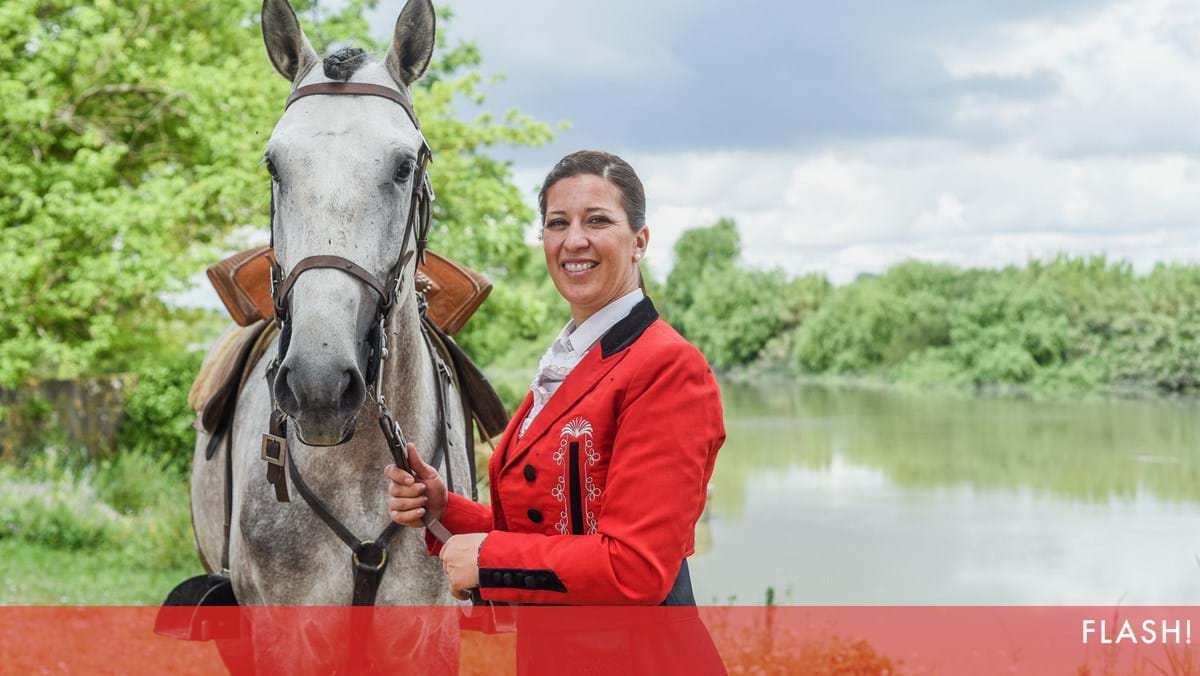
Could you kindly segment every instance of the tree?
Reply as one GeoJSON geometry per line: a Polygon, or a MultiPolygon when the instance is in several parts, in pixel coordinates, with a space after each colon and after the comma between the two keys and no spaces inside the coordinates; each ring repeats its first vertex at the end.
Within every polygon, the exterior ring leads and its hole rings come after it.
{"type": "Polygon", "coordinates": [[[721,218],[713,225],[701,228],[695,228],[685,231],[675,243],[673,267],[667,278],[666,301],[668,315],[684,314],[694,301],[694,287],[706,272],[733,267],[740,254],[740,240],[735,221],[728,218],[721,218]]]}
{"type": "MultiPolygon", "coordinates": [[[[0,366],[0,385],[14,385],[29,377],[62,377],[135,368],[183,346],[189,333],[163,296],[184,289],[189,278],[217,257],[230,229],[248,223],[267,228],[268,180],[258,161],[289,87],[268,64],[258,31],[258,0],[213,0],[202,3],[149,0],[137,3],[102,0],[85,4],[55,0],[12,0],[0,5],[0,136],[0,366]]],[[[533,216],[512,181],[509,166],[485,155],[492,144],[540,144],[552,137],[549,128],[514,111],[502,118],[459,119],[455,99],[482,100],[479,52],[470,44],[441,49],[428,77],[413,94],[436,157],[432,175],[438,196],[433,246],[494,274],[522,273],[532,261],[522,232],[533,216]]],[[[313,19],[313,2],[296,2],[310,37],[320,51],[330,42],[352,39],[365,43],[367,0],[354,0],[334,15],[313,19]]],[[[514,304],[500,293],[501,310],[514,304]]]]}
{"type": "Polygon", "coordinates": [[[747,269],[739,265],[740,239],[735,220],[723,218],[711,226],[684,231],[675,246],[675,262],[667,280],[665,315],[679,331],[700,348],[714,366],[724,368],[748,364],[756,360],[771,341],[794,328],[829,295],[831,287],[825,277],[811,275],[791,280],[784,271],[747,269]]]}

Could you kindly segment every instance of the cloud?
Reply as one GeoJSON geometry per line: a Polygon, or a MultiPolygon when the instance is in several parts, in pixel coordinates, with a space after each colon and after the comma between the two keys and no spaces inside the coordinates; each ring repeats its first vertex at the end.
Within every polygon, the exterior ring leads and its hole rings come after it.
{"type": "MultiPolygon", "coordinates": [[[[575,127],[546,149],[511,154],[524,181],[533,186],[557,157],[582,146],[614,150],[630,159],[646,182],[652,239],[648,261],[659,274],[669,269],[672,245],[682,231],[729,215],[739,221],[747,262],[799,272],[822,271],[843,282],[911,257],[969,265],[1001,265],[1064,252],[1126,258],[1142,270],[1161,260],[1200,260],[1200,87],[1200,4],[1177,0],[862,3],[656,2],[567,3],[533,0],[518,5],[460,1],[449,34],[479,42],[487,69],[508,72],[509,80],[493,91],[491,108],[518,107],[546,120],[571,119],[575,127]]],[[[399,1],[381,3],[380,13],[394,17],[399,1]]]]}
{"type": "Polygon", "coordinates": [[[1074,22],[1054,22],[1035,19],[1001,27],[945,47],[941,52],[950,72],[960,78],[1030,78],[1041,74],[1059,85],[1046,97],[1022,100],[967,96],[958,102],[951,131],[1021,139],[1053,154],[1120,154],[1188,151],[1194,155],[1200,148],[1200,89],[1195,85],[1200,68],[1200,4],[1187,0],[1131,0],[1113,3],[1074,22]]]}
{"type": "MultiPolygon", "coordinates": [[[[1041,2],[884,3],[764,2],[729,3],[712,0],[658,0],[653,3],[619,0],[601,3],[530,0],[519,3],[468,1],[450,3],[455,15],[445,31],[453,39],[469,39],[480,45],[486,70],[507,73],[507,81],[491,89],[489,108],[502,111],[515,106],[544,120],[573,122],[573,129],[561,138],[569,147],[606,147],[620,152],[805,147],[840,139],[934,134],[953,123],[951,103],[966,94],[1018,101],[1047,96],[1058,84],[1045,73],[957,75],[948,70],[938,49],[946,40],[1026,17],[1057,16],[1095,5],[1095,0],[1057,0],[1041,2]]],[[[386,36],[402,1],[385,0],[372,15],[375,32],[386,36]]],[[[557,151],[546,150],[522,155],[547,159],[557,151]]]]}
{"type": "Polygon", "coordinates": [[[1161,260],[1200,260],[1196,216],[1200,211],[1200,160],[1182,155],[1093,158],[1049,157],[1022,146],[989,150],[941,142],[879,142],[812,153],[732,153],[642,156],[632,158],[647,186],[653,237],[649,259],[656,269],[669,269],[671,246],[685,228],[710,224],[720,215],[738,219],[746,262],[761,266],[779,266],[793,272],[824,271],[842,283],[862,272],[876,272],[909,257],[976,266],[1006,265],[1059,253],[1104,254],[1130,259],[1142,270],[1161,260]]]}

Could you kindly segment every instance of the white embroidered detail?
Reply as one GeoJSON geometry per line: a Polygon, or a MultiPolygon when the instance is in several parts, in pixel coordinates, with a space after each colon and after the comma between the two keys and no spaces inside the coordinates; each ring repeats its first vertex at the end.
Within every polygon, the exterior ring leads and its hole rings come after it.
{"type": "Polygon", "coordinates": [[[602,495],[602,491],[596,484],[588,469],[598,463],[601,454],[594,449],[592,424],[580,415],[568,421],[560,431],[560,445],[553,455],[553,460],[563,468],[551,495],[563,505],[556,527],[557,532],[564,534],[570,533],[569,522],[569,492],[568,485],[570,468],[567,456],[571,441],[582,441],[583,456],[580,460],[579,474],[581,483],[580,489],[583,494],[583,503],[581,511],[584,517],[582,527],[586,534],[595,534],[597,530],[597,520],[594,510],[594,505],[602,495]]]}
{"type": "Polygon", "coordinates": [[[585,434],[592,435],[592,428],[591,423],[582,417],[576,417],[566,422],[559,435],[565,438],[569,434],[572,438],[577,438],[585,434]]]}
{"type": "MultiPolygon", "coordinates": [[[[562,473],[558,476],[556,484],[550,494],[563,505],[555,528],[558,533],[565,535],[570,533],[568,522],[568,500],[566,488],[565,468],[562,473]]],[[[553,459],[558,466],[565,466],[564,462],[568,445],[566,438],[562,436],[559,447],[553,454],[553,459]]]]}
{"type": "Polygon", "coordinates": [[[585,481],[586,496],[585,501],[586,532],[594,534],[597,530],[597,521],[591,505],[600,498],[602,491],[594,482],[593,478],[587,468],[596,465],[600,458],[599,452],[594,450],[592,438],[589,431],[585,444],[586,461],[583,468],[583,474],[585,481]]]}

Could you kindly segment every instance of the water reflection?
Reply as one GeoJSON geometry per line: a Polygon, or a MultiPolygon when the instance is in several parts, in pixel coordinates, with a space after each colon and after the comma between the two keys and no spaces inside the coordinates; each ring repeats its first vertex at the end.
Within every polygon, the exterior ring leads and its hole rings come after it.
{"type": "Polygon", "coordinates": [[[837,456],[854,465],[876,469],[893,485],[918,490],[966,486],[979,490],[1031,490],[1034,494],[1091,502],[1135,499],[1144,493],[1164,501],[1200,502],[1200,403],[1193,401],[1135,401],[1049,402],[994,398],[970,398],[845,387],[784,384],[754,386],[722,383],[729,437],[717,464],[714,499],[722,514],[740,514],[749,477],[799,468],[828,471],[837,456]]]}
{"type": "Polygon", "coordinates": [[[705,602],[763,603],[768,585],[774,588],[778,602],[811,604],[1200,603],[1200,425],[1196,401],[1136,401],[1048,402],[993,398],[973,398],[811,385],[748,386],[723,382],[728,438],[716,468],[708,510],[698,529],[693,569],[698,598],[705,602]]]}

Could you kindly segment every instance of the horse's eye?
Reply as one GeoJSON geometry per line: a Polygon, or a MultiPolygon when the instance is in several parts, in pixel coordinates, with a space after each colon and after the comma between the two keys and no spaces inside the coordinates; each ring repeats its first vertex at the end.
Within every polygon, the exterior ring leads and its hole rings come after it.
{"type": "Polygon", "coordinates": [[[264,162],[265,166],[273,181],[277,183],[279,182],[279,176],[276,168],[273,162],[269,159],[265,159],[264,162]]]}
{"type": "Polygon", "coordinates": [[[395,175],[395,180],[401,183],[406,182],[411,176],[413,172],[413,163],[410,161],[404,161],[397,169],[395,175]]]}

